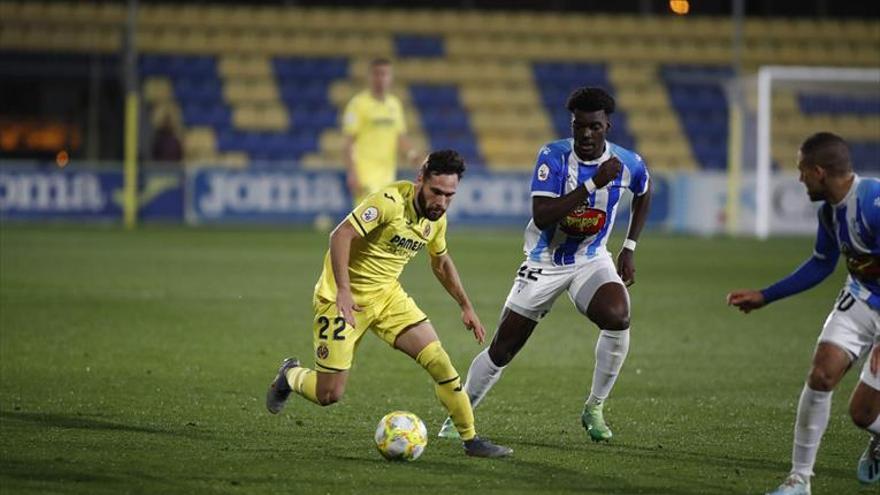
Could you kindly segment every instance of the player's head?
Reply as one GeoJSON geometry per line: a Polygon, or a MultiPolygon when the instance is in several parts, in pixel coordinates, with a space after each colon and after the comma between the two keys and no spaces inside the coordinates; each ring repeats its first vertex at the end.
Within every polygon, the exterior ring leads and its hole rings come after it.
{"type": "Polygon", "coordinates": [[[372,92],[378,95],[384,95],[390,90],[393,78],[392,65],[391,60],[384,58],[376,58],[370,62],[369,69],[369,85],[372,92]]]}
{"type": "Polygon", "coordinates": [[[800,147],[798,155],[798,167],[800,174],[800,180],[806,187],[809,196],[812,201],[817,201],[827,199],[828,183],[836,179],[848,177],[853,172],[848,145],[844,139],[830,132],[819,132],[807,138],[800,147]]]}
{"type": "Polygon", "coordinates": [[[572,92],[567,101],[566,106],[572,116],[571,126],[574,143],[574,149],[578,157],[584,160],[593,160],[598,158],[604,153],[606,135],[611,126],[609,118],[615,110],[615,102],[612,96],[603,89],[595,87],[582,87],[572,92]]]}
{"type": "Polygon", "coordinates": [[[460,154],[453,150],[440,150],[431,153],[422,165],[418,175],[417,186],[417,205],[422,215],[433,221],[438,220],[447,210],[457,189],[460,180],[465,170],[464,160],[460,154]]]}

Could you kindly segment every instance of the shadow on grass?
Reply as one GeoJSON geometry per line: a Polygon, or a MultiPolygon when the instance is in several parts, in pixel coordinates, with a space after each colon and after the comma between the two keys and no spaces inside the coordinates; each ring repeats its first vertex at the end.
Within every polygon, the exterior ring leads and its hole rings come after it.
{"type": "Polygon", "coordinates": [[[21,480],[53,482],[67,483],[72,482],[108,482],[119,481],[116,477],[105,474],[89,473],[62,467],[52,466],[45,462],[32,462],[3,459],[0,462],[0,475],[21,480]]]}
{"type": "Polygon", "coordinates": [[[0,420],[10,420],[28,423],[48,427],[102,431],[113,431],[194,437],[204,435],[197,431],[177,431],[144,426],[132,425],[85,417],[85,416],[50,413],[18,412],[0,411],[0,420]]]}

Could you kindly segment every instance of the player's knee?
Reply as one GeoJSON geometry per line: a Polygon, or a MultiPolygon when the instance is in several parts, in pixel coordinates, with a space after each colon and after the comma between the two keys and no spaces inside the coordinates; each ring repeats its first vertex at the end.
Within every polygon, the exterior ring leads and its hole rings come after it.
{"type": "Polygon", "coordinates": [[[629,310],[626,304],[616,304],[604,308],[600,315],[594,321],[598,324],[601,329],[608,330],[627,330],[630,326],[630,319],[629,310]]]}
{"type": "Polygon", "coordinates": [[[808,378],[808,386],[815,391],[827,392],[833,390],[837,383],[838,377],[821,367],[813,367],[808,378]]]}
{"type": "Polygon", "coordinates": [[[855,400],[850,402],[850,416],[854,424],[859,428],[866,429],[871,426],[880,414],[877,407],[874,407],[870,404],[866,404],[861,401],[855,400]]]}

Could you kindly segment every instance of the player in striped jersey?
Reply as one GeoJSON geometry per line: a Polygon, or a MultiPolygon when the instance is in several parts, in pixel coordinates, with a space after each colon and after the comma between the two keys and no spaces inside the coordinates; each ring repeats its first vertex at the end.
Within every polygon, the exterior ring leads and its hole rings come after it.
{"type": "Polygon", "coordinates": [[[817,452],[830,415],[832,392],[854,362],[874,348],[871,358],[864,364],[859,383],[851,399],[850,410],[854,423],[872,433],[872,438],[858,465],[857,476],[862,483],[877,483],[880,479],[880,343],[880,179],[856,176],[852,168],[848,147],[843,138],[822,131],[806,139],[799,151],[798,165],[800,176],[812,201],[824,201],[819,210],[819,224],[813,256],[788,277],[762,290],[738,290],[728,294],[728,303],[747,313],[772,302],[812,288],[834,272],[839,256],[843,254],[849,274],[846,283],[825,323],[816,348],[810,373],[799,400],[795,429],[791,473],[772,495],[808,495],[817,452]]]}
{"type": "MultiPolygon", "coordinates": [[[[500,377],[502,371],[526,342],[540,319],[546,315],[557,297],[566,291],[578,310],[601,329],[595,352],[596,357],[591,390],[581,417],[583,426],[594,441],[608,441],[613,435],[604,420],[603,405],[613,386],[627,354],[629,345],[630,301],[626,287],[635,282],[634,249],[648,213],[650,201],[650,182],[647,168],[640,155],[605,140],[611,125],[608,117],[615,111],[615,100],[602,88],[584,87],[572,92],[566,104],[572,116],[572,138],[551,142],[539,150],[532,180],[532,218],[526,227],[524,249],[526,258],[517,271],[513,286],[507,298],[500,323],[491,345],[476,356],[469,370],[465,387],[473,406],[477,406],[500,377]],[[615,264],[605,246],[625,190],[633,194],[632,215],[627,238],[615,264]]],[[[456,437],[452,421],[447,420],[440,432],[440,437],[456,437]]]]}

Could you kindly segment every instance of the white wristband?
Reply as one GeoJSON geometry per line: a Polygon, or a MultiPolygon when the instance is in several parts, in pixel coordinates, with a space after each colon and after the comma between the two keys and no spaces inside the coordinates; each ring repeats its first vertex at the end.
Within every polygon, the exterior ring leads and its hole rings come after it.
{"type": "Polygon", "coordinates": [[[637,244],[635,240],[630,239],[626,239],[623,244],[623,249],[627,249],[634,252],[635,249],[637,244]]]}
{"type": "Polygon", "coordinates": [[[597,188],[593,180],[594,179],[589,179],[589,180],[583,183],[584,187],[589,195],[596,191],[597,188]]]}

